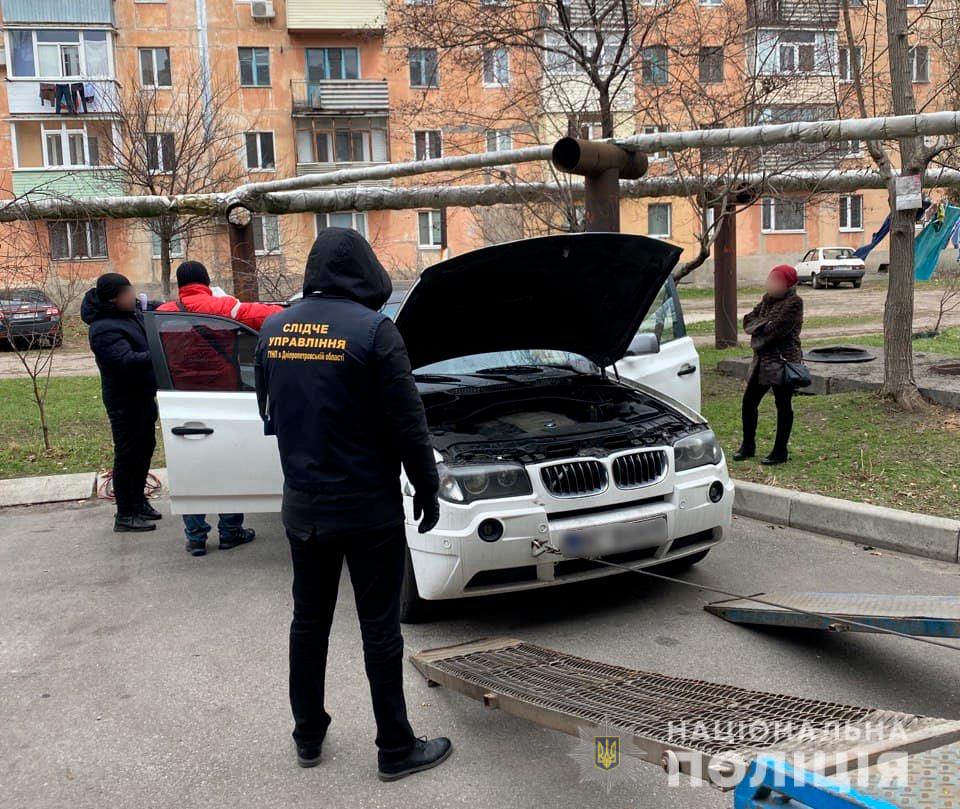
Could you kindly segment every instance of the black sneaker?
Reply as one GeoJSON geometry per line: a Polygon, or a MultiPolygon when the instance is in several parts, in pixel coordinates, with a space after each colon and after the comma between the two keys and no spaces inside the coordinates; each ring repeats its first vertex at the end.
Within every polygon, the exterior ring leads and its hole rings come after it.
{"type": "Polygon", "coordinates": [[[186,550],[191,556],[198,557],[205,555],[206,551],[206,539],[197,540],[189,539],[186,542],[186,550]]]}
{"type": "Polygon", "coordinates": [[[162,513],[157,510],[145,499],[140,510],[139,515],[142,519],[156,521],[162,519],[162,513]]]}
{"type": "Polygon", "coordinates": [[[155,523],[144,519],[138,515],[126,516],[118,515],[115,517],[114,532],[143,532],[152,531],[156,529],[155,523]]]}
{"type": "Polygon", "coordinates": [[[221,534],[219,541],[219,549],[226,550],[251,542],[255,539],[256,534],[254,529],[250,529],[240,528],[228,534],[221,534]]]}
{"type": "Polygon", "coordinates": [[[379,756],[378,776],[381,781],[389,782],[398,780],[413,774],[428,770],[439,765],[449,757],[452,751],[452,743],[447,737],[440,737],[428,740],[424,737],[416,740],[413,749],[406,757],[393,761],[385,760],[383,756],[379,756]]]}
{"type": "Polygon", "coordinates": [[[303,768],[311,768],[317,766],[321,760],[321,745],[297,745],[297,761],[299,766],[303,768]]]}

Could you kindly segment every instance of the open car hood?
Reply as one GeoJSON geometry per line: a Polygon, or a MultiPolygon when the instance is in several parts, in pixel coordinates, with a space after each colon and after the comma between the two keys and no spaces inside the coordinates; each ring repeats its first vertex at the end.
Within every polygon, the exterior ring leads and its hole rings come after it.
{"type": "Polygon", "coordinates": [[[480,353],[522,349],[556,349],[581,354],[602,368],[621,359],[664,282],[680,257],[681,248],[643,236],[612,233],[583,233],[557,235],[507,243],[472,251],[437,264],[425,270],[402,303],[395,319],[407,347],[413,368],[420,368],[440,361],[480,353]]]}

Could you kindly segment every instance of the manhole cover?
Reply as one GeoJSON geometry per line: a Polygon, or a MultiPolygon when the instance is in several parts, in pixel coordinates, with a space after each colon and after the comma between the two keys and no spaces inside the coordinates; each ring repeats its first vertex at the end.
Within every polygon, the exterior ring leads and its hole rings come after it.
{"type": "Polygon", "coordinates": [[[852,346],[824,346],[804,352],[804,358],[810,362],[837,363],[859,363],[872,361],[876,358],[876,354],[868,349],[852,346]]]}
{"type": "Polygon", "coordinates": [[[930,366],[930,372],[941,375],[952,376],[960,376],[960,361],[949,361],[930,366]]]}

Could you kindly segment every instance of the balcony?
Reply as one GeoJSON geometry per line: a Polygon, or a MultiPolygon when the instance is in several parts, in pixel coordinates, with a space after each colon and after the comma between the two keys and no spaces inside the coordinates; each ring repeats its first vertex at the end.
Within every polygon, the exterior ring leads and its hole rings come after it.
{"type": "Polygon", "coordinates": [[[835,28],[839,21],[840,0],[747,0],[747,18],[749,27],[775,26],[782,27],[792,27],[835,28]]]}
{"type": "Polygon", "coordinates": [[[12,173],[12,191],[15,196],[29,195],[34,198],[77,198],[101,195],[120,195],[124,191],[121,175],[115,169],[73,168],[67,169],[15,169],[12,173]]]}
{"type": "MultiPolygon", "coordinates": [[[[355,169],[368,167],[388,165],[388,161],[382,162],[357,162],[335,163],[298,162],[296,168],[297,175],[317,174],[348,169],[355,169]]],[[[393,179],[387,179],[373,180],[339,184],[335,187],[380,187],[393,185],[393,179]]]]}
{"type": "Polygon", "coordinates": [[[9,112],[14,115],[94,115],[101,116],[117,111],[119,103],[117,82],[111,78],[104,80],[65,80],[61,82],[25,80],[8,80],[6,84],[9,112]],[[61,84],[69,86],[84,85],[88,90],[93,89],[93,98],[87,100],[86,111],[82,105],[76,104],[73,111],[62,100],[59,114],[55,101],[56,92],[51,98],[48,88],[54,88],[61,84]],[[46,96],[41,98],[41,88],[46,96]]]}
{"type": "Polygon", "coordinates": [[[319,31],[330,30],[379,30],[385,28],[386,14],[386,0],[354,0],[347,2],[340,0],[287,0],[286,7],[287,30],[319,31]]]}
{"type": "Polygon", "coordinates": [[[0,0],[3,18],[5,24],[36,23],[86,24],[115,24],[114,7],[114,0],[0,0]]]}
{"type": "Polygon", "coordinates": [[[319,81],[291,80],[292,109],[294,115],[343,115],[386,114],[389,110],[388,86],[386,80],[323,80],[319,81]]]}

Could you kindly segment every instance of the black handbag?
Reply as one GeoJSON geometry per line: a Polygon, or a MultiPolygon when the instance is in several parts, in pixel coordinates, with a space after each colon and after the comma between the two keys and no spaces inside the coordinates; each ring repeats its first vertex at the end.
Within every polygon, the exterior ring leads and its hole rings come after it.
{"type": "Polygon", "coordinates": [[[812,383],[811,375],[807,366],[801,362],[794,362],[785,360],[781,354],[780,358],[783,363],[782,381],[782,385],[794,390],[809,387],[812,383]]]}

